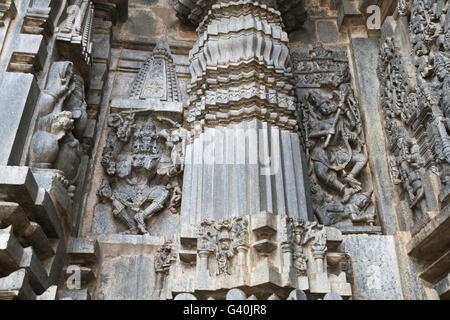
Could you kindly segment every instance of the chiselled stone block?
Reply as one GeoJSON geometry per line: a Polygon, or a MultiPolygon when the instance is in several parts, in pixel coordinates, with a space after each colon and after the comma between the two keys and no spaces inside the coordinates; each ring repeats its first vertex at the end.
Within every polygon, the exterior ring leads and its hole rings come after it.
{"type": "Polygon", "coordinates": [[[436,258],[437,258],[444,248],[448,248],[450,244],[450,206],[447,206],[435,217],[424,226],[411,240],[407,245],[408,253],[411,257],[419,258],[426,261],[431,261],[436,258]]]}
{"type": "Polygon", "coordinates": [[[24,151],[23,149],[30,125],[30,123],[34,109],[39,93],[39,89],[33,75],[29,74],[23,74],[4,72],[0,72],[0,90],[2,93],[0,97],[0,104],[2,107],[0,110],[0,119],[8,119],[7,126],[5,122],[0,128],[0,165],[19,165],[22,156],[24,151]]]}
{"type": "Polygon", "coordinates": [[[338,22],[338,30],[342,30],[343,27],[347,27],[351,25],[359,25],[364,23],[363,15],[358,8],[358,1],[354,0],[343,0],[341,6],[339,10],[337,24],[338,22]]]}
{"type": "Polygon", "coordinates": [[[67,252],[70,259],[72,263],[78,262],[89,263],[95,263],[98,261],[100,254],[100,249],[99,244],[97,240],[90,240],[81,238],[77,238],[70,241],[67,252]]]}
{"type": "Polygon", "coordinates": [[[35,300],[36,296],[29,283],[29,279],[27,271],[24,269],[20,269],[6,277],[0,279],[0,300],[35,300]]]}
{"type": "Polygon", "coordinates": [[[258,241],[253,244],[254,249],[259,253],[263,255],[267,255],[274,251],[277,247],[277,243],[267,239],[263,239],[263,240],[258,241]]]}
{"type": "Polygon", "coordinates": [[[48,238],[40,226],[40,225],[34,222],[30,222],[22,208],[17,203],[5,202],[0,202],[0,225],[5,227],[11,225],[13,226],[14,233],[23,247],[33,246],[34,250],[40,259],[45,259],[53,255],[54,253],[48,238]]]}
{"type": "Polygon", "coordinates": [[[252,271],[251,285],[254,286],[267,284],[268,285],[273,284],[281,286],[281,279],[280,274],[275,266],[271,264],[271,262],[266,258],[265,258],[257,263],[252,271]]]}
{"type": "Polygon", "coordinates": [[[3,277],[19,269],[21,262],[22,257],[24,253],[23,249],[18,241],[15,237],[13,233],[12,226],[8,227],[8,228],[0,230],[0,277],[3,277]]]}
{"type": "Polygon", "coordinates": [[[0,227],[5,227],[12,225],[16,234],[21,234],[29,227],[30,223],[25,213],[18,203],[11,202],[0,202],[0,227]]]}
{"type": "Polygon", "coordinates": [[[338,246],[340,245],[343,239],[342,233],[339,229],[328,227],[326,227],[327,241],[327,246],[329,251],[337,250],[338,246]]]}
{"type": "Polygon", "coordinates": [[[331,292],[331,285],[327,275],[327,273],[323,272],[319,273],[313,273],[310,277],[310,292],[313,293],[327,293],[331,292]]]}
{"type": "Polygon", "coordinates": [[[252,215],[252,229],[258,236],[262,237],[266,237],[270,236],[275,233],[276,233],[277,227],[277,223],[276,216],[270,213],[264,212],[258,214],[252,215]]]}
{"type": "Polygon", "coordinates": [[[80,290],[62,290],[59,294],[59,300],[79,300],[83,301],[87,300],[91,300],[91,296],[87,289],[84,289],[80,290]]]}
{"type": "Polygon", "coordinates": [[[448,273],[447,276],[437,283],[434,287],[438,294],[442,301],[443,300],[450,300],[450,273],[448,273]]]}
{"type": "Polygon", "coordinates": [[[434,284],[440,280],[447,275],[450,269],[450,248],[440,257],[430,265],[422,272],[420,273],[419,277],[429,283],[434,284]]]}
{"type": "Polygon", "coordinates": [[[41,226],[45,233],[48,237],[55,238],[63,238],[63,233],[62,222],[58,213],[57,209],[48,192],[44,189],[40,187],[32,215],[32,219],[37,222],[41,226]]]}
{"type": "Polygon", "coordinates": [[[48,300],[48,301],[52,300],[56,300],[58,286],[54,285],[54,286],[49,287],[45,292],[36,298],[36,300],[44,300],[42,301],[48,300]]]}
{"type": "Polygon", "coordinates": [[[330,281],[330,284],[332,293],[335,293],[341,295],[339,296],[351,297],[352,295],[352,289],[350,283],[340,282],[330,281]]]}
{"type": "Polygon", "coordinates": [[[179,254],[180,260],[186,263],[195,263],[197,259],[197,251],[195,250],[180,250],[179,254]]]}
{"type": "Polygon", "coordinates": [[[23,250],[23,255],[20,263],[20,267],[25,269],[29,276],[29,283],[34,289],[37,293],[42,293],[47,289],[48,285],[48,276],[47,272],[39,259],[33,251],[32,247],[28,247],[23,250]]]}
{"type": "Polygon", "coordinates": [[[32,221],[29,226],[23,234],[24,242],[24,246],[32,246],[39,259],[44,260],[54,255],[55,253],[49,240],[40,226],[40,225],[32,221]]]}
{"type": "Polygon", "coordinates": [[[36,196],[38,192],[38,186],[29,168],[25,167],[0,166],[0,194],[4,201],[18,202],[26,210],[35,203],[36,196]]]}
{"type": "Polygon", "coordinates": [[[31,73],[33,74],[41,71],[45,63],[45,60],[47,56],[47,49],[43,35],[25,34],[18,34],[14,39],[13,51],[11,57],[8,67],[8,71],[15,72],[31,73]]]}

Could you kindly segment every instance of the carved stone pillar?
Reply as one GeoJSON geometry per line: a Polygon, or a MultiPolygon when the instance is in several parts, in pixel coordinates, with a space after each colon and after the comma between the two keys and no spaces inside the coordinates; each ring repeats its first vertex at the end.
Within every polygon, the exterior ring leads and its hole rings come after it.
{"type": "Polygon", "coordinates": [[[237,277],[237,281],[240,283],[245,283],[247,275],[248,270],[247,269],[247,253],[249,249],[249,247],[244,245],[240,246],[236,249],[238,253],[237,256],[238,272],[237,277]]]}
{"type": "MultiPolygon", "coordinates": [[[[190,53],[191,82],[189,88],[190,99],[185,114],[185,126],[191,130],[193,138],[187,147],[184,182],[188,185],[183,194],[182,213],[182,223],[195,224],[204,219],[219,220],[267,211],[279,215],[284,214],[296,218],[311,219],[305,176],[304,155],[299,141],[296,111],[297,101],[293,85],[287,34],[283,29],[283,18],[290,16],[283,1],[266,0],[257,2],[250,0],[235,2],[214,0],[200,2],[190,1],[189,10],[185,1],[176,2],[174,7],[179,17],[197,25],[198,39],[190,53]]],[[[295,10],[302,8],[302,4],[295,0],[295,10]]]]}

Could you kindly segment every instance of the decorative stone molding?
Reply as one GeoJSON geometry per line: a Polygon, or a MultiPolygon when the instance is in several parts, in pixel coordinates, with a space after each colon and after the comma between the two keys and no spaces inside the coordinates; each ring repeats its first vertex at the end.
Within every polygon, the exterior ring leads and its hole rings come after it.
{"type": "Polygon", "coordinates": [[[0,0],[0,27],[4,26],[4,20],[7,18],[13,19],[16,17],[17,13],[17,9],[14,0],[0,0]]]}
{"type": "Polygon", "coordinates": [[[278,287],[278,294],[287,298],[293,289],[303,290],[311,297],[318,297],[327,293],[334,292],[346,297],[351,297],[351,288],[346,279],[346,272],[344,264],[346,260],[345,254],[340,252],[339,244],[342,240],[342,235],[337,229],[325,227],[314,222],[309,222],[263,212],[258,214],[217,221],[205,221],[195,226],[183,226],[179,240],[180,252],[175,267],[176,272],[169,276],[169,281],[172,292],[189,292],[201,295],[206,292],[217,291],[231,287],[258,287],[262,295],[270,296],[274,287],[278,287]],[[196,238],[196,247],[198,254],[195,272],[189,271],[191,267],[181,256],[186,242],[194,243],[196,238]],[[183,280],[177,278],[181,273],[185,275],[183,280]],[[194,291],[186,290],[193,286],[194,291]]]}
{"type": "Polygon", "coordinates": [[[265,5],[250,1],[213,4],[198,29],[199,38],[190,53],[191,68],[191,84],[189,89],[190,97],[186,120],[188,126],[192,129],[195,123],[207,126],[225,125],[255,118],[293,131],[297,129],[295,114],[296,108],[296,99],[290,79],[292,75],[289,66],[289,53],[287,33],[282,30],[282,20],[279,12],[265,5]],[[221,17],[225,12],[229,17],[224,21],[221,17]],[[236,18],[234,12],[240,12],[236,18]],[[245,15],[246,10],[251,14],[245,15]]]}
{"type": "Polygon", "coordinates": [[[48,38],[52,34],[54,30],[53,21],[50,15],[52,11],[58,9],[51,6],[51,0],[46,4],[41,1],[32,0],[29,4],[27,11],[24,17],[23,29],[22,32],[32,34],[42,34],[48,38]]]}
{"type": "Polygon", "coordinates": [[[118,98],[113,99],[111,103],[112,110],[118,112],[129,109],[145,111],[161,112],[173,119],[177,121],[182,120],[183,106],[180,95],[179,86],[172,55],[166,38],[159,39],[153,51],[142,66],[139,71],[131,87],[128,99],[118,98]]]}
{"type": "Polygon", "coordinates": [[[92,60],[92,34],[94,14],[94,6],[92,0],[71,0],[69,5],[67,8],[64,18],[56,30],[57,34],[56,38],[58,47],[61,54],[67,59],[75,63],[80,69],[84,78],[88,80],[89,71],[92,60]]]}
{"type": "Polygon", "coordinates": [[[410,40],[413,47],[413,58],[417,71],[418,108],[416,112],[422,119],[426,113],[432,117],[427,123],[427,130],[435,161],[438,166],[442,187],[439,197],[442,206],[448,205],[450,198],[450,140],[448,131],[450,79],[449,63],[450,65],[450,41],[448,29],[448,15],[449,5],[448,1],[431,1],[427,2],[415,0],[412,4],[410,19],[410,40]]]}
{"type": "Polygon", "coordinates": [[[179,93],[177,77],[173,60],[166,38],[162,38],[158,42],[155,48],[140,70],[131,89],[130,98],[140,100],[158,100],[164,102],[180,102],[180,95],[179,93]]]}
{"type": "Polygon", "coordinates": [[[427,191],[429,183],[426,178],[426,167],[429,167],[432,161],[432,155],[427,149],[427,142],[422,138],[426,133],[426,125],[416,126],[420,116],[421,121],[429,119],[429,115],[423,114],[419,116],[418,96],[415,84],[406,76],[407,72],[398,46],[392,38],[386,38],[380,50],[380,63],[378,69],[378,75],[381,85],[381,104],[385,121],[384,125],[388,144],[391,153],[390,164],[392,182],[397,185],[401,184],[407,198],[408,204],[413,213],[412,217],[419,226],[421,220],[426,219],[428,209],[426,203],[427,191]],[[417,139],[423,140],[420,145],[417,139]]]}

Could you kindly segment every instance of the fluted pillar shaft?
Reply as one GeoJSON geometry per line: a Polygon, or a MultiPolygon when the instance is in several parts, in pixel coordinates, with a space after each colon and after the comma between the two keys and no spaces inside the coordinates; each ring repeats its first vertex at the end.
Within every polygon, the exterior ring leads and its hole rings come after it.
{"type": "Polygon", "coordinates": [[[182,208],[182,223],[194,224],[206,219],[218,220],[266,211],[276,214],[285,214],[297,218],[310,219],[311,215],[308,205],[308,191],[304,157],[298,134],[297,103],[291,74],[287,32],[283,31],[281,13],[269,6],[255,1],[221,1],[217,0],[206,13],[197,30],[199,37],[190,53],[190,68],[192,77],[189,89],[190,99],[185,115],[185,126],[191,130],[192,138],[187,147],[182,208]]]}

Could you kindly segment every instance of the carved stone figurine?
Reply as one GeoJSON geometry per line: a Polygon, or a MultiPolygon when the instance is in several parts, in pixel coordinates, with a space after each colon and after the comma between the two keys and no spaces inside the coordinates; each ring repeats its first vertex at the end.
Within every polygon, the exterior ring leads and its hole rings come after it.
{"type": "Polygon", "coordinates": [[[156,294],[159,297],[165,285],[165,278],[168,276],[172,262],[174,259],[174,255],[172,251],[172,241],[166,241],[163,245],[157,252],[155,256],[154,265],[156,276],[156,284],[155,288],[156,294]]]}
{"type": "Polygon", "coordinates": [[[112,203],[112,212],[114,216],[120,219],[127,225],[128,229],[125,233],[131,233],[148,234],[146,222],[166,208],[175,214],[181,202],[181,187],[177,177],[182,171],[182,164],[171,160],[170,154],[184,151],[177,145],[183,143],[181,139],[175,139],[176,134],[172,132],[181,129],[178,127],[171,131],[167,129],[159,130],[151,119],[144,122],[137,130],[135,113],[130,112],[121,112],[123,113],[110,115],[108,122],[111,129],[103,153],[102,164],[107,174],[112,178],[105,180],[98,192],[98,196],[102,199],[109,199],[112,203]]]}
{"type": "Polygon", "coordinates": [[[301,245],[297,245],[294,254],[294,266],[296,273],[297,276],[305,276],[307,272],[307,261],[308,261],[306,256],[304,253],[303,247],[301,245]]]}
{"type": "Polygon", "coordinates": [[[76,182],[81,156],[80,142],[77,138],[81,138],[86,126],[87,115],[86,112],[86,104],[84,100],[84,85],[83,81],[79,76],[74,74],[73,66],[71,62],[54,62],[50,70],[47,85],[40,98],[38,105],[39,119],[38,117],[37,129],[31,141],[30,156],[31,166],[41,168],[51,168],[61,170],[71,185],[76,182]]]}
{"type": "MultiPolygon", "coordinates": [[[[113,215],[122,219],[127,225],[129,229],[126,233],[135,233],[148,234],[145,221],[160,211],[169,197],[169,192],[165,186],[157,185],[150,185],[151,180],[156,177],[160,155],[158,152],[156,141],[156,128],[153,122],[150,120],[143,124],[141,128],[135,132],[131,138],[131,130],[134,126],[130,125],[130,117],[121,116],[121,130],[116,131],[120,134],[125,132],[125,140],[130,140],[130,153],[126,153],[121,157],[111,159],[110,145],[105,149],[107,158],[104,162],[108,171],[116,175],[116,180],[111,193],[106,185],[106,193],[104,185],[100,190],[98,195],[108,198],[112,201],[113,209],[113,215]],[[110,163],[111,161],[116,163],[114,165],[110,163]]],[[[119,143],[118,139],[114,141],[116,152],[120,154],[121,148],[116,147],[119,143]]]]}
{"type": "Polygon", "coordinates": [[[354,194],[348,204],[334,203],[324,203],[324,205],[316,208],[315,213],[318,218],[319,222],[325,225],[332,225],[349,218],[353,223],[360,223],[365,222],[369,225],[373,225],[375,221],[375,208],[370,206],[371,203],[372,191],[371,191],[354,194]]]}
{"type": "Polygon", "coordinates": [[[234,256],[230,246],[230,242],[224,239],[220,241],[219,241],[217,245],[216,255],[217,263],[217,275],[219,275],[226,274],[231,275],[230,265],[230,261],[229,260],[234,256]]]}
{"type": "Polygon", "coordinates": [[[309,164],[313,209],[318,219],[325,225],[332,225],[344,220],[342,225],[358,223],[360,225],[373,223],[373,215],[367,211],[374,211],[372,200],[366,196],[371,193],[367,191],[368,185],[364,171],[367,166],[368,158],[365,153],[360,107],[353,90],[347,55],[341,51],[328,49],[318,42],[308,55],[301,53],[294,55],[296,79],[298,88],[305,89],[301,99],[302,109],[303,135],[309,164]],[[367,206],[362,206],[362,198],[368,201],[367,206]],[[358,212],[353,210],[365,210],[358,212]]]}
{"type": "Polygon", "coordinates": [[[346,97],[342,95],[339,102],[333,101],[319,94],[312,92],[309,96],[308,101],[313,108],[315,117],[311,123],[311,130],[309,138],[316,140],[311,153],[311,157],[315,174],[320,181],[343,195],[342,202],[344,203],[349,201],[351,196],[361,190],[361,183],[355,178],[367,164],[368,158],[357,150],[360,147],[359,134],[360,129],[352,109],[344,106],[346,97]],[[351,165],[350,173],[344,172],[351,165]]]}

